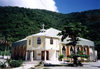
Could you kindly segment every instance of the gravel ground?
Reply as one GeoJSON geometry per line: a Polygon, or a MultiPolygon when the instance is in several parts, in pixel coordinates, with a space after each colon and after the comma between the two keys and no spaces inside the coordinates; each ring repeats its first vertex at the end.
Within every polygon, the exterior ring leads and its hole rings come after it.
{"type": "MultiPolygon", "coordinates": [[[[35,65],[36,65],[41,61],[32,61],[34,62],[25,61],[22,66],[14,68],[3,68],[6,69],[33,69],[35,65]]],[[[5,62],[7,60],[1,59],[0,60],[1,62],[5,62]]],[[[0,69],[2,69],[1,67],[0,69]]]]}
{"type": "MultiPolygon", "coordinates": [[[[72,67],[64,66],[60,66],[46,67],[41,67],[38,69],[100,69],[100,60],[96,61],[98,62],[93,62],[83,63],[83,67],[72,67]]],[[[33,69],[34,67],[34,65],[38,64],[39,61],[34,61],[32,62],[25,62],[23,66],[15,68],[8,68],[11,69],[28,69],[32,67],[33,69]]],[[[6,60],[0,59],[0,61],[4,61],[6,60]]],[[[0,67],[0,69],[1,69],[1,68],[0,67]]],[[[7,69],[7,68],[6,67],[6,69],[7,69]]]]}
{"type": "Polygon", "coordinates": [[[83,67],[71,67],[65,66],[67,67],[63,66],[59,67],[54,66],[56,67],[44,67],[39,69],[100,69],[100,60],[96,62],[94,62],[82,63],[84,64],[83,67]]]}

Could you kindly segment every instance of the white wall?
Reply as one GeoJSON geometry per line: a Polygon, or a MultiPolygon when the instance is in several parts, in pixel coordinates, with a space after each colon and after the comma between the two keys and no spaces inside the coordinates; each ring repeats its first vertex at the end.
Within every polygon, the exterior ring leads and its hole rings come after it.
{"type": "Polygon", "coordinates": [[[89,49],[90,59],[92,61],[94,59],[93,48],[90,47],[89,49]]]}
{"type": "Polygon", "coordinates": [[[53,60],[51,61],[56,60],[57,60],[56,55],[56,50],[49,50],[49,60],[53,60]]]}
{"type": "Polygon", "coordinates": [[[36,53],[36,58],[37,60],[41,60],[41,51],[37,50],[36,53]]]}
{"type": "Polygon", "coordinates": [[[45,40],[44,41],[44,36],[33,36],[32,38],[33,40],[33,42],[32,46],[33,50],[39,49],[37,50],[41,49],[39,50],[44,50],[44,46],[45,48],[44,44],[45,40]],[[37,38],[40,37],[41,39],[41,44],[37,44],[37,38]]]}
{"type": "Polygon", "coordinates": [[[29,36],[31,37],[27,37],[27,50],[36,50],[41,49],[39,50],[44,50],[44,46],[45,48],[44,43],[45,41],[43,36],[29,36]],[[40,37],[41,39],[41,44],[37,44],[37,38],[40,37]],[[31,40],[31,45],[29,45],[29,40],[31,40]]]}
{"type": "Polygon", "coordinates": [[[27,37],[27,50],[32,50],[32,40],[31,36],[29,37],[27,37]],[[31,40],[31,44],[29,46],[29,40],[31,40]]]}
{"type": "Polygon", "coordinates": [[[52,50],[59,50],[59,40],[55,38],[53,38],[53,44],[50,44],[50,38],[45,38],[45,49],[47,50],[51,49],[52,50]]]}
{"type": "MultiPolygon", "coordinates": [[[[37,39],[39,36],[30,36],[32,37],[27,37],[27,50],[32,50],[37,51],[35,53],[36,55],[35,56],[37,60],[41,60],[41,55],[41,51],[48,50],[49,52],[49,60],[57,60],[56,50],[59,50],[59,39],[55,38],[53,38],[53,44],[50,44],[50,37],[40,36],[41,39],[41,44],[37,44],[37,39]],[[29,45],[29,40],[31,40],[31,45],[29,45]],[[40,55],[38,55],[39,53],[40,55]]],[[[59,54],[58,53],[58,55],[59,55],[59,54]]]]}

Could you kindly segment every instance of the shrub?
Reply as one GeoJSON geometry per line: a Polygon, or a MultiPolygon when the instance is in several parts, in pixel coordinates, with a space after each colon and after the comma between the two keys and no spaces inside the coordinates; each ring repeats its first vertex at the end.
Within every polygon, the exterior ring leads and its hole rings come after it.
{"type": "Polygon", "coordinates": [[[0,62],[0,68],[5,68],[6,66],[6,62],[0,62]]]}
{"type": "Polygon", "coordinates": [[[83,54],[72,54],[67,57],[71,58],[76,57],[88,58],[89,58],[89,55],[83,54]]]}
{"type": "Polygon", "coordinates": [[[83,54],[82,57],[87,58],[89,58],[89,55],[87,55],[83,54]]]}
{"type": "Polygon", "coordinates": [[[62,60],[63,57],[64,59],[64,55],[60,54],[62,55],[59,55],[59,60],[62,60]]]}
{"type": "Polygon", "coordinates": [[[4,56],[5,55],[9,55],[10,56],[11,55],[10,50],[8,51],[4,52],[6,51],[0,51],[0,55],[4,56]]]}
{"type": "Polygon", "coordinates": [[[12,59],[8,60],[8,64],[12,67],[17,67],[22,66],[20,65],[24,62],[21,60],[10,60],[12,59]]]}

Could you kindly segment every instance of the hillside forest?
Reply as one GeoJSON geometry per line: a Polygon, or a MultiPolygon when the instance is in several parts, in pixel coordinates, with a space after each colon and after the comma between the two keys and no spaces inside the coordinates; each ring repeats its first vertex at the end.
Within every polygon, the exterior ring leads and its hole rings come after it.
{"type": "MultiPolygon", "coordinates": [[[[46,10],[32,9],[26,8],[12,7],[8,6],[9,7],[0,7],[0,40],[6,40],[8,41],[8,45],[11,46],[11,43],[24,38],[29,35],[31,35],[35,33],[39,32],[42,27],[42,24],[45,24],[45,27],[46,29],[51,27],[61,30],[70,23],[74,24],[73,25],[77,23],[80,23],[84,26],[86,26],[88,32],[82,37],[90,40],[91,40],[95,42],[95,48],[98,52],[98,58],[100,58],[100,9],[89,10],[80,12],[74,12],[66,14],[59,13],[55,12],[48,11],[46,10]]],[[[4,50],[4,44],[0,44],[0,50],[4,50]]],[[[84,34],[83,32],[82,34],[84,34]]]]}

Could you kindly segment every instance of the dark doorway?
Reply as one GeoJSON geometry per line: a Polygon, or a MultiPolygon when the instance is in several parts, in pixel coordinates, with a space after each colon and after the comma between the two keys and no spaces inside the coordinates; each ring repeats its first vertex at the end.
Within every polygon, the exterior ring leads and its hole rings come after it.
{"type": "MultiPolygon", "coordinates": [[[[41,60],[44,60],[45,56],[45,51],[41,51],[41,60]]],[[[46,51],[46,60],[49,60],[49,51],[46,51]]]]}

